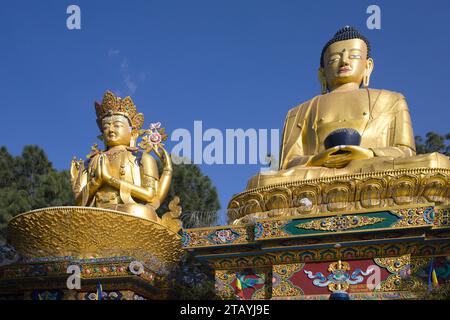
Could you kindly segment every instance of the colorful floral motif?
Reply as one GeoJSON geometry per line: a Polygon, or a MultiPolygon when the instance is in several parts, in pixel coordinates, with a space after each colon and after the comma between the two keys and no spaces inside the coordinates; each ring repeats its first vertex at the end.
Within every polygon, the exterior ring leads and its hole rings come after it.
{"type": "Polygon", "coordinates": [[[418,226],[430,224],[433,224],[435,216],[434,207],[419,207],[417,208],[409,208],[393,210],[390,210],[391,212],[400,218],[392,227],[395,228],[405,227],[418,226]]]}
{"type": "Polygon", "coordinates": [[[449,225],[449,216],[450,208],[446,207],[448,208],[440,208],[436,209],[436,216],[434,222],[435,226],[440,227],[445,227],[449,225]]]}
{"type": "Polygon", "coordinates": [[[188,247],[191,240],[189,233],[185,232],[183,232],[182,235],[182,246],[184,247],[188,247]]]}
{"type": "Polygon", "coordinates": [[[351,216],[338,216],[321,219],[299,224],[295,227],[302,229],[308,229],[324,231],[330,231],[334,232],[339,231],[343,231],[369,225],[372,225],[385,220],[384,218],[369,217],[365,216],[359,216],[353,215],[351,216]]]}
{"type": "Polygon", "coordinates": [[[227,244],[231,243],[239,237],[240,235],[236,232],[231,229],[220,229],[208,235],[207,237],[210,242],[214,244],[227,244]]]}
{"type": "Polygon", "coordinates": [[[183,231],[182,244],[184,248],[223,245],[235,244],[248,242],[249,237],[247,227],[243,226],[238,226],[232,228],[228,228],[200,229],[187,229],[183,231]]]}
{"type": "Polygon", "coordinates": [[[303,290],[291,281],[293,275],[302,270],[305,265],[304,263],[299,263],[295,264],[274,265],[272,271],[273,275],[272,284],[272,297],[279,297],[298,296],[304,294],[303,290]]]}
{"type": "Polygon", "coordinates": [[[287,221],[271,220],[270,221],[258,222],[256,223],[255,228],[255,233],[254,237],[256,241],[258,239],[273,238],[285,236],[289,236],[288,235],[283,229],[283,227],[291,220],[287,221]]]}

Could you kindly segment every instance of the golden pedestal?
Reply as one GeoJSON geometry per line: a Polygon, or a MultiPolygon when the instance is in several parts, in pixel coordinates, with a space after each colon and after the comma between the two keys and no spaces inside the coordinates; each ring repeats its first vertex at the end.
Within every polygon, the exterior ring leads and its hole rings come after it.
{"type": "Polygon", "coordinates": [[[209,263],[215,270],[217,294],[226,299],[328,299],[337,287],[347,288],[351,299],[411,299],[426,291],[430,268],[435,268],[439,284],[449,281],[450,259],[450,170],[443,168],[415,168],[364,173],[282,183],[247,190],[234,196],[228,207],[228,217],[230,225],[211,228],[183,229],[183,247],[200,259],[209,263]]]}
{"type": "Polygon", "coordinates": [[[450,204],[450,169],[442,168],[415,168],[413,169],[402,169],[353,174],[307,180],[294,181],[257,188],[247,190],[234,196],[228,204],[228,222],[236,224],[251,222],[255,219],[268,218],[282,216],[289,216],[346,212],[355,212],[363,210],[386,209],[398,206],[426,203],[434,203],[440,205],[450,204]],[[305,205],[305,199],[310,205],[305,205]]]}
{"type": "Polygon", "coordinates": [[[164,279],[180,258],[182,253],[180,236],[161,224],[121,212],[97,208],[79,207],[54,207],[31,211],[17,216],[8,224],[7,241],[22,257],[21,261],[0,268],[0,296],[29,299],[42,299],[51,297],[61,299],[93,299],[100,283],[104,292],[103,296],[112,299],[156,299],[166,297],[164,279]],[[68,268],[74,265],[80,269],[81,288],[72,290],[67,287],[67,280],[71,275],[68,268]]]}
{"type": "Polygon", "coordinates": [[[183,229],[183,247],[198,258],[210,264],[215,270],[217,295],[225,299],[300,299],[326,299],[341,286],[349,293],[351,299],[415,299],[421,293],[427,290],[430,268],[435,268],[438,282],[442,284],[449,281],[450,259],[450,206],[437,206],[431,203],[377,209],[323,214],[297,215],[255,219],[252,223],[209,228],[183,229]]]}

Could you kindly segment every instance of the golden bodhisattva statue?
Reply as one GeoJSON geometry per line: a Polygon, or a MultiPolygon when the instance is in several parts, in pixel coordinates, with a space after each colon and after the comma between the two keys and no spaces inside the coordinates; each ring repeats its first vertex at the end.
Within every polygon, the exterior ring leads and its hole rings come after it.
{"type": "MultiPolygon", "coordinates": [[[[450,158],[436,152],[424,155],[416,155],[414,136],[409,111],[405,98],[400,93],[369,88],[370,77],[374,68],[374,62],[370,55],[370,42],[354,28],[347,26],[338,31],[331,40],[327,42],[322,51],[318,73],[322,94],[290,110],[286,117],[280,153],[280,170],[260,173],[250,179],[247,186],[247,191],[233,198],[229,206],[235,213],[231,215],[230,219],[241,217],[244,213],[268,210],[274,207],[291,207],[292,204],[281,204],[293,198],[292,191],[286,192],[280,190],[269,193],[269,187],[283,186],[294,182],[311,181],[310,188],[324,189],[325,180],[335,177],[347,176],[349,181],[355,181],[353,175],[358,175],[386,172],[386,177],[390,175],[389,171],[423,168],[430,169],[435,168],[450,169],[450,158]],[[266,206],[275,192],[278,192],[277,205],[266,206]],[[248,206],[238,215],[236,209],[248,206]]],[[[331,197],[319,196],[319,191],[312,190],[317,202],[326,203],[331,197]]],[[[387,183],[386,178],[378,189],[386,188],[383,183],[387,183]]],[[[412,189],[417,182],[409,182],[412,189]]],[[[349,199],[355,196],[349,195],[349,199]]]]}
{"type": "MultiPolygon", "coordinates": [[[[10,289],[24,297],[31,296],[31,292],[47,292],[50,283],[52,288],[58,288],[58,297],[69,300],[92,299],[93,283],[103,284],[103,295],[112,292],[126,299],[132,299],[136,296],[152,299],[166,297],[168,290],[167,273],[179,263],[182,254],[180,230],[181,226],[180,216],[182,211],[179,197],[174,197],[168,206],[169,210],[159,217],[155,211],[166,198],[172,177],[172,161],[162,142],[168,138],[160,123],[152,123],[148,129],[142,129],[144,118],[143,114],[138,112],[130,96],[122,99],[107,91],[104,95],[102,103],[95,103],[97,122],[102,134],[98,137],[105,143],[105,150],[100,150],[95,143],[86,161],[72,159],[70,173],[76,206],[63,206],[42,208],[17,215],[8,223],[7,241],[30,265],[11,266],[25,271],[44,261],[42,268],[49,271],[43,275],[7,272],[15,277],[10,289]],[[54,279],[66,279],[66,269],[82,264],[82,288],[70,287],[68,282],[54,279]],[[151,155],[153,151],[162,162],[163,171],[160,176],[156,160],[151,155]]],[[[116,299],[109,295],[107,299],[116,299]]]]}
{"type": "Polygon", "coordinates": [[[168,153],[161,144],[161,135],[158,130],[160,124],[152,125],[152,131],[139,146],[148,147],[158,155],[164,164],[164,169],[160,178],[156,161],[148,152],[144,152],[136,147],[136,140],[142,132],[141,128],[144,120],[143,114],[138,112],[130,97],[121,99],[108,90],[104,95],[102,103],[95,103],[97,123],[101,131],[106,150],[100,152],[95,145],[92,152],[88,157],[89,161],[86,169],[82,160],[72,160],[71,170],[72,184],[76,199],[76,205],[97,207],[125,212],[135,216],[157,221],[158,217],[155,211],[166,196],[170,185],[172,174],[172,164],[168,153]]]}

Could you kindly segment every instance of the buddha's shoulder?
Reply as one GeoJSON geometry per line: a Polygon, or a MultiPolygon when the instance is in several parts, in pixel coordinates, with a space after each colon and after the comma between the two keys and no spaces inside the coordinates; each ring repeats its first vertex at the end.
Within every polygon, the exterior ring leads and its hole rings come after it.
{"type": "Polygon", "coordinates": [[[366,90],[370,91],[369,92],[371,96],[378,97],[382,97],[382,98],[391,100],[396,101],[401,99],[405,99],[404,95],[398,92],[396,92],[384,89],[373,89],[371,88],[366,90]]]}
{"type": "Polygon", "coordinates": [[[297,115],[300,112],[305,112],[311,104],[313,100],[314,100],[318,97],[315,97],[305,102],[301,103],[294,107],[289,110],[287,114],[287,118],[293,117],[297,115]]]}
{"type": "MultiPolygon", "coordinates": [[[[360,89],[360,93],[367,90],[369,92],[370,96],[374,98],[374,100],[378,98],[385,99],[383,100],[393,103],[406,98],[400,93],[384,89],[375,89],[369,88],[371,89],[360,89]]],[[[318,100],[323,96],[318,95],[290,109],[287,114],[287,118],[294,117],[299,113],[306,112],[312,106],[314,101],[318,100]]]]}

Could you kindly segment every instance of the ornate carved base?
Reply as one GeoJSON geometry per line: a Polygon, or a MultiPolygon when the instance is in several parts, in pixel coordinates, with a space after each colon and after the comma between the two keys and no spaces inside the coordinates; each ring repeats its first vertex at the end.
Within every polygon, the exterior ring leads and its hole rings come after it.
{"type": "Polygon", "coordinates": [[[164,282],[164,274],[159,273],[146,266],[139,264],[137,260],[130,257],[119,257],[96,259],[72,259],[65,257],[55,258],[23,260],[22,262],[0,267],[0,299],[39,300],[98,300],[97,291],[101,284],[102,300],[130,300],[153,299],[164,299],[167,295],[164,282]],[[76,283],[75,277],[79,277],[79,288],[67,286],[76,283]]]}
{"type": "Polygon", "coordinates": [[[402,169],[358,174],[298,181],[247,190],[234,196],[228,206],[228,213],[229,223],[248,223],[256,219],[283,216],[307,215],[311,214],[359,211],[367,209],[381,209],[390,207],[423,203],[450,204],[450,169],[428,168],[418,168],[416,169],[402,169]]]}
{"type": "Polygon", "coordinates": [[[77,207],[55,207],[41,209],[18,215],[9,222],[7,232],[7,242],[19,253],[20,259],[0,267],[0,295],[4,298],[20,296],[24,299],[92,299],[98,284],[102,284],[105,299],[140,298],[153,299],[166,297],[165,277],[179,260],[182,252],[180,235],[162,224],[116,211],[97,208],[77,207]],[[81,278],[81,288],[69,288],[67,282],[70,276],[81,278]]]}
{"type": "Polygon", "coordinates": [[[188,229],[183,231],[183,246],[199,259],[207,261],[215,270],[217,294],[225,299],[328,299],[333,291],[346,290],[352,299],[411,299],[426,292],[431,262],[436,272],[439,283],[450,281],[450,241],[449,206],[436,206],[429,203],[424,205],[398,206],[381,210],[364,210],[357,212],[349,212],[288,216],[265,219],[259,219],[248,225],[233,225],[211,228],[188,229]]]}
{"type": "Polygon", "coordinates": [[[54,207],[36,210],[19,215],[12,219],[8,225],[7,234],[7,242],[15,248],[24,258],[34,258],[68,256],[75,258],[97,258],[119,256],[131,256],[143,262],[157,260],[163,265],[169,265],[178,261],[182,251],[179,235],[162,225],[152,221],[132,216],[122,212],[97,208],[77,207],[54,207]]]}
{"type": "Polygon", "coordinates": [[[216,289],[219,296],[224,299],[240,299],[244,300],[261,299],[295,299],[304,300],[329,299],[330,294],[340,289],[349,293],[351,299],[355,300],[366,299],[384,300],[389,299],[412,299],[426,292],[428,288],[428,279],[431,262],[437,274],[438,283],[442,284],[450,280],[450,256],[420,257],[408,254],[399,256],[356,260],[343,260],[338,268],[338,262],[318,262],[278,264],[274,264],[270,267],[264,267],[220,269],[216,270],[216,289]]]}

